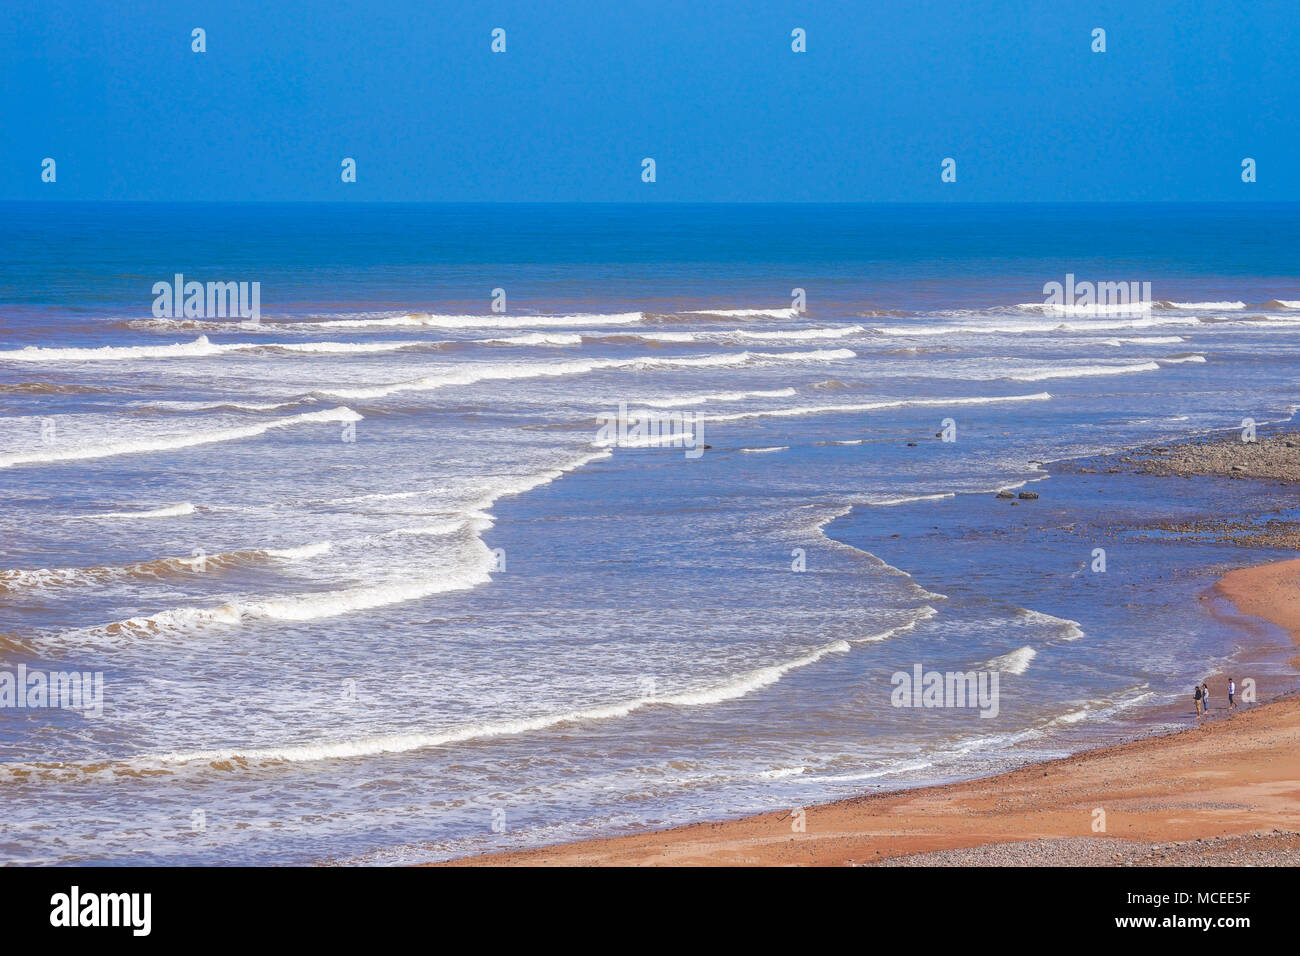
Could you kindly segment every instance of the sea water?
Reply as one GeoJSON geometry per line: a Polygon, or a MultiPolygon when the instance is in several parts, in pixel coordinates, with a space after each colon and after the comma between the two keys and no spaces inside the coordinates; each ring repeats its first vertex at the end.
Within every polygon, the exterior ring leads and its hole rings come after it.
{"type": "Polygon", "coordinates": [[[409,862],[809,804],[868,791],[974,776],[1170,725],[1168,704],[1209,673],[1284,679],[1287,640],[1200,599],[1222,570],[1281,555],[1159,534],[1155,521],[1284,511],[1294,505],[1280,486],[1075,472],[1064,460],[1290,420],[1300,362],[1300,209],[1294,206],[613,206],[180,205],[0,204],[0,672],[101,674],[102,713],[50,706],[0,707],[0,861],[54,863],[409,862]],[[997,673],[998,709],[896,706],[894,676],[922,671],[997,673]],[[158,283],[258,283],[257,315],[156,308],[158,283]],[[1150,302],[1063,309],[1044,287],[1071,282],[1150,283],[1150,302]],[[621,409],[677,413],[674,441],[600,441],[599,424],[621,409]],[[999,489],[1036,490],[1034,502],[994,498],[999,489]]]}

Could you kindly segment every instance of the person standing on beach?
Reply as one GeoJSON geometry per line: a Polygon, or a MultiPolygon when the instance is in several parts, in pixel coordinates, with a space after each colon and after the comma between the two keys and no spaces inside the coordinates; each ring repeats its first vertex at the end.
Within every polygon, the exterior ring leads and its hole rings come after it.
{"type": "Polygon", "coordinates": [[[1229,677],[1228,690],[1229,709],[1234,710],[1239,709],[1235,700],[1235,679],[1229,677]]]}
{"type": "Polygon", "coordinates": [[[1203,682],[1202,684],[1203,698],[1203,706],[1206,717],[1208,716],[1210,708],[1210,691],[1207,683],[1203,682]]]}
{"type": "Polygon", "coordinates": [[[1196,714],[1198,721],[1202,716],[1202,709],[1203,703],[1201,686],[1196,684],[1194,692],[1194,698],[1196,714]]]}

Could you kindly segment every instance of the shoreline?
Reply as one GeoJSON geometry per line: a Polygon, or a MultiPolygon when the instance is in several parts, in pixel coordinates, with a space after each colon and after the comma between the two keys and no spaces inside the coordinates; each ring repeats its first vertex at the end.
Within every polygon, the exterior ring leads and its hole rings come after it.
{"type": "MultiPolygon", "coordinates": [[[[803,808],[533,848],[492,852],[430,864],[438,866],[869,865],[1300,865],[1300,690],[1226,711],[1226,677],[1237,676],[1239,696],[1244,696],[1245,670],[1236,675],[1214,674],[1212,716],[1182,729],[1151,734],[971,780],[867,794],[803,808]]],[[[1241,477],[1240,453],[1250,455],[1251,478],[1295,483],[1300,475],[1287,452],[1300,444],[1292,433],[1265,440],[1255,447],[1204,441],[1158,450],[1158,467],[1126,457],[1123,462],[1174,477],[1201,476],[1241,477]]],[[[1280,627],[1300,648],[1300,558],[1243,567],[1227,572],[1210,588],[1243,615],[1280,627]]],[[[1190,698],[1169,712],[1194,720],[1190,698]]],[[[1216,528],[1226,539],[1238,528],[1216,528]]],[[[1289,663],[1300,670],[1300,652],[1289,663]]],[[[1290,536],[1294,528],[1270,529],[1290,536]]]]}
{"type": "MultiPolygon", "coordinates": [[[[803,808],[803,830],[797,829],[795,811],[777,811],[724,821],[459,858],[431,866],[865,865],[1297,865],[1300,856],[1300,692],[1293,692],[1229,713],[1220,687],[1214,708],[1207,721],[971,780],[865,795],[803,808]]],[[[1300,644],[1300,558],[1234,570],[1214,586],[1246,613],[1287,629],[1300,644]]]]}
{"type": "Polygon", "coordinates": [[[459,858],[430,866],[506,866],[1037,865],[1300,865],[1300,693],[1293,693],[1202,725],[1128,741],[968,781],[866,795],[804,808],[803,830],[795,830],[794,811],[769,812],[738,819],[459,858]]]}

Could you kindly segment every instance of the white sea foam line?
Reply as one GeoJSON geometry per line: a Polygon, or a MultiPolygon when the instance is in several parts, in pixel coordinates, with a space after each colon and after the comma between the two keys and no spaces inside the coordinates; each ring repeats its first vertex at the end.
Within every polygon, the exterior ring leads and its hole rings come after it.
{"type": "Polygon", "coordinates": [[[773,453],[788,450],[790,446],[772,446],[768,447],[741,448],[739,452],[746,453],[753,453],[757,454],[768,453],[773,453]]]}
{"type": "Polygon", "coordinates": [[[641,321],[644,315],[639,312],[611,314],[539,315],[513,315],[495,314],[490,316],[422,314],[411,314],[386,318],[333,320],[300,324],[322,328],[334,328],[401,327],[406,326],[463,329],[508,329],[536,327],[550,327],[633,324],[641,321]]]}
{"type": "Polygon", "coordinates": [[[1161,366],[1154,361],[1129,365],[1115,365],[1065,366],[1042,369],[1037,371],[1024,371],[1004,376],[1014,381],[1023,381],[1027,382],[1066,378],[1093,377],[1140,372],[1159,371],[1161,366]]]}
{"type": "MultiPolygon", "coordinates": [[[[740,674],[720,683],[665,696],[650,696],[613,704],[583,708],[534,717],[483,723],[431,732],[368,737],[359,739],[265,748],[206,750],[146,755],[124,761],[131,766],[160,766],[198,762],[229,762],[250,763],[314,761],[404,752],[503,736],[511,736],[548,729],[562,724],[590,722],[623,717],[643,708],[654,706],[688,707],[712,705],[741,698],[778,682],[787,672],[813,664],[831,653],[847,653],[850,649],[847,641],[835,641],[789,662],[759,668],[740,674]]],[[[9,763],[0,766],[11,772],[23,772],[28,765],[9,763]]],[[[79,766],[78,762],[64,762],[57,769],[69,769],[79,766]]]]}
{"type": "Polygon", "coordinates": [[[913,759],[882,769],[844,774],[813,777],[805,777],[808,783],[832,783],[851,782],[925,769],[933,765],[932,761],[913,759]]]}
{"type": "Polygon", "coordinates": [[[146,519],[189,515],[195,513],[196,507],[191,502],[185,502],[179,504],[146,511],[132,512],[113,512],[83,515],[83,517],[95,519],[146,519]]]}
{"type": "Polygon", "coordinates": [[[1246,303],[1239,301],[1220,301],[1187,303],[1181,302],[1163,301],[1159,303],[1162,307],[1185,310],[1208,310],[1223,311],[1240,310],[1246,308],[1246,303]]]}
{"type": "Polygon", "coordinates": [[[446,535],[464,529],[474,532],[472,547],[474,553],[466,567],[415,578],[407,571],[402,578],[371,585],[256,600],[235,601],[213,608],[176,608],[145,617],[137,617],[59,635],[65,640],[102,639],[117,640],[124,636],[149,637],[161,631],[184,632],[211,625],[224,626],[240,625],[247,619],[302,621],[322,619],[419,599],[448,591],[468,589],[489,581],[496,559],[477,535],[493,525],[489,509],[499,498],[520,494],[551,482],[591,462],[610,457],[611,451],[600,448],[555,467],[535,474],[509,479],[490,491],[456,521],[416,528],[397,529],[387,534],[406,535],[446,535]]]}
{"type": "Polygon", "coordinates": [[[1054,627],[1063,633],[1062,640],[1071,641],[1079,639],[1085,636],[1080,622],[1028,609],[1018,609],[1017,614],[1025,619],[1030,623],[1054,627]]]}
{"type": "Polygon", "coordinates": [[[707,421],[730,421],[761,417],[788,417],[815,414],[830,414],[860,412],[902,407],[939,406],[974,404],[992,404],[1010,402],[1050,400],[1052,396],[1044,391],[1028,395],[939,399],[898,399],[856,404],[816,406],[805,406],[783,409],[773,409],[704,416],[707,421]]]}
{"type": "Polygon", "coordinates": [[[938,493],[917,495],[900,495],[879,499],[868,500],[863,503],[869,506],[884,507],[902,505],[917,502],[955,498],[955,492],[938,493]]]}
{"type": "Polygon", "coordinates": [[[398,492],[374,493],[348,497],[329,499],[324,499],[324,503],[335,504],[344,504],[375,500],[401,500],[447,492],[447,487],[435,487],[435,488],[398,492]]]}
{"type": "Polygon", "coordinates": [[[905,337],[968,334],[1033,334],[1038,333],[1108,331],[1120,329],[1138,329],[1169,325],[1201,325],[1200,319],[1194,316],[1164,316],[1115,321],[1091,321],[1083,324],[1075,323],[1059,323],[1047,324],[1042,321],[971,325],[953,325],[885,326],[872,329],[880,334],[905,337]]]}
{"type": "Polygon", "coordinates": [[[311,592],[258,600],[240,600],[209,608],[176,608],[145,617],[134,617],[108,625],[82,629],[61,634],[62,639],[78,643],[105,639],[111,642],[133,637],[147,638],[165,632],[184,633],[210,626],[235,626],[251,619],[295,622],[314,621],[419,599],[446,592],[469,589],[490,580],[490,572],[495,566],[495,557],[481,541],[475,540],[476,559],[464,567],[422,575],[411,572],[401,579],[373,585],[364,585],[324,592],[311,592]]]}
{"type": "MultiPolygon", "coordinates": [[[[1106,717],[1138,705],[1155,696],[1154,692],[1148,691],[1118,701],[1114,700],[1107,701],[1104,706],[1098,707],[1087,705],[1075,710],[1064,713],[1046,722],[1046,726],[1054,726],[1058,724],[1074,724],[1093,716],[1106,717]]],[[[1142,684],[1131,688],[1127,688],[1120,693],[1126,693],[1133,690],[1141,690],[1150,685],[1142,684]]]]}
{"type": "Polygon", "coordinates": [[[1116,347],[1127,345],[1150,346],[1182,343],[1186,341],[1182,336],[1151,336],[1149,337],[1109,338],[1100,340],[1098,344],[1116,347]]]}
{"type": "Polygon", "coordinates": [[[858,324],[836,328],[820,328],[796,330],[756,332],[738,329],[723,333],[708,333],[712,335],[730,336],[761,341],[806,340],[838,338],[864,333],[866,329],[858,324]]]}
{"type": "Polygon", "coordinates": [[[420,378],[370,387],[346,389],[321,389],[322,394],[345,399],[371,399],[385,397],[399,392],[433,390],[456,385],[468,385],[486,381],[513,380],[583,374],[595,371],[620,368],[651,369],[682,367],[716,367],[741,365],[757,361],[827,361],[852,358],[857,354],[846,349],[779,353],[745,352],[674,358],[642,357],[626,359],[595,359],[557,363],[532,363],[501,365],[476,364],[453,368],[420,378]]]}
{"type": "Polygon", "coordinates": [[[575,333],[529,333],[522,335],[492,339],[474,340],[478,344],[499,344],[523,346],[562,346],[581,345],[583,340],[582,335],[575,333]]]}
{"type": "Polygon", "coordinates": [[[307,354],[369,354],[461,344],[473,345],[554,346],[580,345],[583,337],[575,333],[531,333],[517,336],[469,340],[462,343],[449,340],[415,340],[372,342],[245,342],[218,344],[211,343],[205,334],[200,336],[193,342],[158,346],[108,346],[97,348],[51,348],[31,346],[18,350],[0,351],[0,361],[31,362],[74,362],[206,358],[247,351],[276,350],[307,354]]]}
{"type": "Polygon", "coordinates": [[[711,705],[737,699],[776,683],[788,672],[809,665],[832,653],[847,653],[850,648],[846,641],[836,641],[786,663],[759,668],[714,685],[665,696],[652,696],[620,703],[578,709],[536,717],[479,724],[437,732],[396,735],[276,748],[218,750],[172,753],[144,760],[164,764],[172,763],[243,761],[253,763],[276,761],[296,762],[367,756],[385,753],[399,753],[493,737],[515,735],[547,729],[563,724],[596,721],[624,717],[638,710],[652,706],[690,707],[711,705]]]}
{"type": "Polygon", "coordinates": [[[442,346],[446,342],[414,340],[416,341],[392,341],[368,343],[336,342],[282,343],[256,343],[240,344],[239,349],[275,349],[303,353],[340,354],[351,354],[378,353],[416,348],[442,346]]]}
{"type": "MultiPolygon", "coordinates": [[[[177,752],[133,758],[126,762],[134,766],[180,764],[195,762],[296,762],[371,756],[386,753],[400,753],[481,739],[522,734],[551,728],[563,724],[621,718],[643,708],[654,706],[690,707],[712,705],[742,698],[776,683],[789,672],[808,666],[833,653],[849,653],[850,641],[838,640],[817,648],[805,655],[783,663],[762,667],[736,675],[723,682],[664,696],[649,696],[619,703],[578,709],[530,718],[491,722],[434,732],[380,736],[351,740],[268,748],[235,749],[177,752]]],[[[851,643],[875,641],[907,630],[936,613],[932,607],[918,608],[918,617],[878,635],[856,640],[851,643]]],[[[0,768],[16,771],[26,768],[21,764],[0,764],[0,768]]],[[[67,762],[62,767],[78,766],[75,762],[67,762]]]]}
{"type": "Polygon", "coordinates": [[[726,317],[754,317],[761,316],[785,319],[794,319],[804,314],[794,308],[784,307],[785,308],[758,309],[709,310],[707,309],[687,310],[677,313],[681,315],[708,315],[726,317]]]}
{"type": "Polygon", "coordinates": [[[689,406],[714,402],[729,402],[745,400],[751,398],[769,398],[792,397],[797,393],[793,387],[773,390],[760,390],[720,393],[678,398],[646,400],[636,404],[657,408],[669,408],[689,406]]]}
{"type": "Polygon", "coordinates": [[[667,435],[628,436],[620,439],[616,437],[598,439],[593,444],[599,447],[655,447],[668,446],[695,447],[695,433],[682,431],[667,435]]]}
{"type": "Polygon", "coordinates": [[[74,361],[113,361],[185,357],[210,357],[228,352],[259,347],[253,344],[242,343],[227,345],[217,345],[210,342],[206,336],[201,336],[192,343],[176,343],[164,346],[107,346],[99,348],[50,348],[31,346],[18,350],[0,351],[0,361],[23,362],[74,361]]]}
{"type": "Polygon", "coordinates": [[[1025,673],[1034,659],[1037,655],[1037,651],[1029,646],[1024,646],[1005,654],[994,658],[981,665],[983,669],[991,671],[995,670],[1016,675],[1021,675],[1025,673]]]}
{"type": "Polygon", "coordinates": [[[15,569],[0,571],[0,590],[38,590],[59,587],[94,585],[129,577],[154,574],[157,566],[164,565],[179,569],[191,570],[208,563],[219,566],[230,563],[264,557],[287,561],[306,560],[328,552],[333,547],[331,542],[323,541],[282,549],[250,549],[189,557],[167,557],[121,566],[73,567],[45,569],[15,569]]]}
{"type": "Polygon", "coordinates": [[[902,623],[888,628],[883,631],[863,637],[849,640],[851,644],[879,643],[901,634],[908,633],[922,623],[931,619],[939,613],[933,606],[923,605],[915,610],[914,615],[911,620],[902,623]]]}
{"type": "Polygon", "coordinates": [[[782,779],[788,777],[801,775],[807,771],[807,767],[799,766],[800,767],[782,768],[777,768],[760,772],[757,776],[763,779],[782,779]]]}
{"type": "Polygon", "coordinates": [[[307,413],[251,425],[130,440],[112,443],[0,455],[0,468],[10,467],[15,465],[83,460],[127,454],[135,454],[175,450],[206,444],[236,440],[258,436],[271,430],[300,424],[360,421],[363,417],[345,406],[333,409],[307,413]]]}
{"type": "Polygon", "coordinates": [[[174,409],[186,411],[209,411],[229,408],[244,411],[272,411],[304,404],[316,403],[316,399],[309,397],[302,397],[283,402],[269,403],[245,403],[219,400],[208,402],[172,402],[168,401],[132,403],[130,407],[162,409],[174,409]]]}
{"type": "Polygon", "coordinates": [[[1124,365],[1090,365],[1054,366],[1033,370],[1025,370],[1012,374],[995,376],[1008,378],[1015,381],[1039,381],[1051,379],[1091,377],[1141,372],[1158,371],[1164,365],[1187,363],[1206,363],[1204,355],[1184,355],[1165,358],[1159,358],[1144,362],[1124,365]]]}

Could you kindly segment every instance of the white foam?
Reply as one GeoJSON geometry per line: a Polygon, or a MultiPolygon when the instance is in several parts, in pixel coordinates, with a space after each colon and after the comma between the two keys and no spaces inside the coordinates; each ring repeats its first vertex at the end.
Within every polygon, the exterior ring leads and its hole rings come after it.
{"type": "Polygon", "coordinates": [[[102,519],[122,519],[155,518],[183,516],[195,513],[196,507],[191,502],[184,502],[179,504],[146,511],[132,512],[113,512],[87,515],[84,517],[102,519]]]}
{"type": "Polygon", "coordinates": [[[401,500],[441,493],[446,491],[446,487],[436,487],[435,488],[398,492],[374,493],[356,496],[327,499],[323,499],[326,504],[339,504],[354,503],[366,501],[401,500]]]}
{"type": "MultiPolygon", "coordinates": [[[[407,340],[372,342],[242,342],[214,344],[203,334],[193,342],[159,346],[108,346],[100,348],[54,348],[28,347],[20,350],[0,351],[0,361],[43,362],[75,362],[207,358],[231,353],[264,350],[276,350],[304,354],[368,354],[427,348],[441,348],[453,343],[449,341],[407,340]]],[[[471,340],[468,344],[490,344],[520,346],[568,346],[581,344],[582,336],[576,333],[530,333],[517,336],[471,340]]]]}
{"type": "Polygon", "coordinates": [[[1024,646],[1011,652],[994,658],[983,665],[983,669],[1003,672],[1018,675],[1024,674],[1037,655],[1037,651],[1033,647],[1024,646]]]}
{"type": "Polygon", "coordinates": [[[410,314],[394,317],[334,320],[301,324],[325,328],[346,328],[427,327],[457,329],[501,329],[588,326],[631,324],[640,322],[644,316],[639,312],[611,314],[539,315],[462,315],[410,314]]]}
{"type": "Polygon", "coordinates": [[[1030,624],[1055,628],[1062,633],[1061,640],[1070,641],[1081,639],[1086,635],[1079,622],[1028,609],[1021,609],[1016,612],[1030,624]]]}
{"type": "Polygon", "coordinates": [[[800,766],[799,767],[783,768],[778,768],[760,772],[758,776],[763,779],[781,779],[804,774],[807,768],[800,766]]]}
{"type": "MultiPolygon", "coordinates": [[[[933,606],[923,605],[915,610],[909,620],[879,632],[859,638],[852,639],[849,643],[856,644],[879,643],[899,635],[910,632],[920,624],[933,618],[939,613],[933,606]]],[[[943,598],[942,594],[933,596],[943,598]]]]}
{"type": "Polygon", "coordinates": [[[109,582],[135,577],[154,577],[165,570],[203,571],[208,565],[218,567],[256,560],[263,557],[288,561],[306,560],[329,551],[333,545],[327,541],[283,549],[257,549],[182,557],[169,557],[123,566],[76,567],[11,570],[0,571],[0,589],[13,591],[20,590],[41,590],[65,587],[99,586],[109,582]]]}
{"type": "Polygon", "coordinates": [[[657,332],[631,333],[623,332],[598,337],[601,338],[614,338],[624,336],[631,336],[642,341],[672,343],[670,344],[692,343],[708,336],[698,335],[692,332],[657,332]]]}
{"type": "MultiPolygon", "coordinates": [[[[1168,325],[1201,324],[1199,318],[1192,316],[1162,316],[1115,320],[1095,320],[1084,323],[1046,322],[1042,320],[1017,322],[997,321],[981,324],[955,325],[921,325],[887,326],[874,329],[878,333],[891,336],[914,337],[955,335],[964,334],[1022,334],[1083,333],[1129,329],[1140,329],[1168,325]]],[[[1042,309],[1041,305],[1018,307],[1023,310],[1042,309]]]]}
{"type": "Polygon", "coordinates": [[[601,438],[592,443],[600,447],[681,447],[692,448],[697,446],[693,432],[680,431],[670,434],[660,434],[630,435],[622,437],[601,438]]]}
{"type": "Polygon", "coordinates": [[[761,417],[788,417],[815,414],[831,414],[860,412],[902,407],[963,405],[970,404],[993,404],[1011,402],[1049,400],[1051,395],[1045,392],[1028,395],[988,397],[975,397],[940,399],[899,399],[847,405],[804,406],[781,409],[773,409],[707,416],[705,420],[720,421],[730,421],[761,417]]]}
{"type": "Polygon", "coordinates": [[[738,330],[723,334],[743,339],[781,341],[788,340],[792,341],[840,338],[860,334],[866,331],[862,326],[855,325],[839,328],[819,328],[799,330],[759,332],[738,330]]]}
{"type": "Polygon", "coordinates": [[[752,453],[756,454],[773,453],[788,450],[790,446],[772,446],[770,447],[744,448],[738,449],[743,453],[752,453]]]}
{"type": "Polygon", "coordinates": [[[781,319],[795,319],[804,313],[792,308],[758,309],[708,310],[704,309],[683,311],[677,314],[694,315],[708,315],[724,317],[769,317],[781,319]]]}
{"type": "Polygon", "coordinates": [[[575,333],[534,333],[501,338],[480,340],[482,343],[520,346],[570,346],[582,344],[582,335],[575,333]]]}
{"type": "Polygon", "coordinates": [[[333,544],[329,541],[321,541],[284,549],[265,549],[265,553],[272,557],[287,560],[304,560],[330,552],[333,544]]]}
{"type": "Polygon", "coordinates": [[[1027,370],[1007,375],[1010,380],[1029,382],[1065,378],[1091,377],[1153,371],[1158,371],[1161,366],[1154,361],[1125,365],[1083,365],[1050,367],[1031,371],[1027,370]]]}
{"type": "Polygon", "coordinates": [[[883,507],[894,506],[918,502],[948,499],[955,497],[955,493],[949,492],[917,495],[895,495],[866,501],[865,505],[883,507]]]}
{"type": "Polygon", "coordinates": [[[251,344],[215,345],[204,335],[189,343],[179,343],[163,346],[107,346],[99,348],[51,348],[30,346],[19,350],[0,351],[0,361],[22,362],[97,361],[116,361],[183,357],[188,358],[216,356],[227,352],[258,347],[251,344]]]}
{"type": "Polygon", "coordinates": [[[1118,347],[1124,345],[1137,345],[1141,346],[1152,345],[1179,344],[1186,340],[1180,336],[1153,336],[1151,337],[1123,338],[1111,338],[1100,340],[1098,344],[1118,347]]]}
{"type": "Polygon", "coordinates": [[[1088,704],[1082,707],[1062,714],[1046,722],[1046,726],[1072,725],[1090,718],[1106,719],[1147,701],[1154,696],[1145,682],[1120,692],[1121,694],[1132,693],[1132,696],[1102,701],[1103,706],[1088,704]]]}
{"type": "Polygon", "coordinates": [[[751,398],[767,398],[792,397],[797,393],[793,387],[774,390],[760,390],[709,394],[679,398],[647,400],[637,403],[648,407],[663,408],[671,408],[697,405],[712,402],[731,402],[745,400],[751,398]]]}
{"type": "Polygon", "coordinates": [[[1026,311],[1033,311],[1036,304],[1044,313],[1074,316],[1106,316],[1148,313],[1153,307],[1153,303],[1138,301],[1126,303],[1056,303],[1026,304],[1016,307],[1026,311]]]}
{"type": "Polygon", "coordinates": [[[679,367],[721,367],[773,361],[829,361],[855,357],[856,353],[846,349],[800,352],[774,353],[753,352],[721,353],[689,357],[670,358],[649,356],[625,359],[593,359],[564,362],[493,364],[477,363],[451,368],[415,379],[367,387],[321,390],[322,394],[349,400],[383,398],[400,392],[433,390],[454,386],[462,386],[487,381],[516,380],[584,374],[594,371],[626,368],[648,370],[679,367]]]}
{"type": "Polygon", "coordinates": [[[95,445],[86,445],[63,448],[55,447],[34,451],[0,455],[0,468],[36,463],[51,463],[92,459],[127,454],[135,454],[177,450],[204,444],[236,440],[257,436],[274,429],[314,423],[359,421],[363,417],[345,406],[332,409],[302,414],[251,425],[174,434],[150,438],[132,439],[95,445]]]}
{"type": "MultiPolygon", "coordinates": [[[[848,653],[849,643],[841,640],[830,643],[788,662],[759,668],[739,674],[727,680],[664,696],[652,696],[604,705],[598,705],[539,716],[480,723],[434,731],[275,747],[177,752],[140,757],[130,761],[134,765],[164,765],[196,762],[226,763],[301,762],[400,753],[488,738],[517,735],[549,729],[560,725],[621,718],[643,708],[655,706],[684,707],[708,706],[739,699],[776,683],[789,672],[815,663],[831,653],[848,653]]],[[[10,763],[5,769],[16,769],[10,763]]]]}
{"type": "Polygon", "coordinates": [[[62,637],[75,643],[92,642],[115,643],[125,639],[146,639],[169,633],[184,634],[215,627],[239,626],[249,619],[294,622],[315,621],[423,598],[444,592],[468,589],[490,580],[490,572],[495,566],[495,557],[479,540],[472,543],[477,554],[461,566],[425,571],[407,568],[402,577],[379,583],[319,592],[309,592],[258,600],[239,600],[208,608],[178,608],[66,633],[62,637]]]}
{"type": "Polygon", "coordinates": [[[1210,310],[1221,311],[1240,310],[1246,308],[1246,303],[1239,301],[1222,301],[1186,303],[1180,302],[1160,302],[1161,307],[1184,310],[1210,310]]]}
{"type": "Polygon", "coordinates": [[[369,343],[339,342],[275,343],[242,343],[237,347],[245,349],[262,348],[304,353],[341,354],[353,354],[378,353],[444,345],[444,342],[412,341],[389,341],[369,343]]]}

